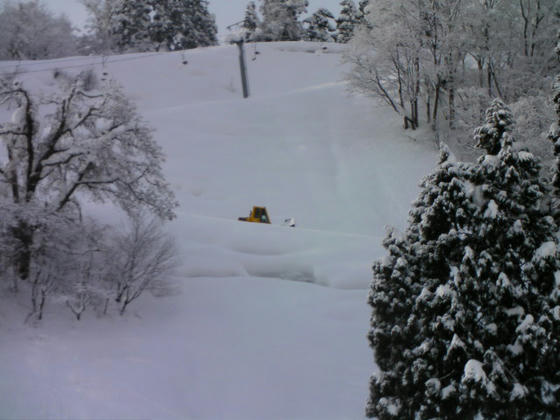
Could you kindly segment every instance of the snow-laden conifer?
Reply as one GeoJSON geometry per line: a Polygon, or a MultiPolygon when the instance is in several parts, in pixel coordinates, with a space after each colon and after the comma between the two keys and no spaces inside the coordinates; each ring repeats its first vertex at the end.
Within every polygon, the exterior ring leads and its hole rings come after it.
{"type": "Polygon", "coordinates": [[[336,28],[333,15],[327,8],[320,8],[314,14],[304,20],[305,35],[305,39],[309,41],[328,42],[333,42],[336,38],[335,34],[336,28]]]}
{"type": "Polygon", "coordinates": [[[245,36],[247,40],[252,40],[255,38],[255,34],[260,23],[260,20],[258,16],[257,11],[256,5],[254,1],[248,3],[246,10],[245,15],[242,26],[245,31],[245,36]]]}
{"type": "Polygon", "coordinates": [[[380,370],[371,380],[367,415],[382,418],[471,418],[480,414],[486,418],[540,418],[560,415],[556,393],[559,386],[560,345],[557,338],[560,331],[559,304],[559,274],[557,227],[543,204],[548,190],[539,177],[539,164],[531,153],[512,149],[512,113],[499,101],[495,101],[487,112],[485,124],[475,131],[478,144],[486,153],[475,164],[457,163],[442,159],[438,169],[423,182],[421,194],[410,212],[409,226],[402,236],[389,235],[384,244],[390,255],[374,264],[374,276],[369,301],[373,308],[370,339],[380,370]]]}
{"type": "Polygon", "coordinates": [[[342,0],[340,4],[342,8],[340,14],[336,20],[337,30],[337,36],[336,40],[340,43],[346,43],[351,40],[354,34],[355,28],[359,22],[358,15],[358,11],[353,0],[342,0]]]}
{"type": "Polygon", "coordinates": [[[165,49],[170,50],[178,50],[213,45],[217,44],[217,29],[214,16],[208,11],[208,0],[141,0],[132,2],[127,0],[83,0],[92,17],[92,28],[98,36],[109,38],[103,42],[116,51],[145,51],[165,49]]]}

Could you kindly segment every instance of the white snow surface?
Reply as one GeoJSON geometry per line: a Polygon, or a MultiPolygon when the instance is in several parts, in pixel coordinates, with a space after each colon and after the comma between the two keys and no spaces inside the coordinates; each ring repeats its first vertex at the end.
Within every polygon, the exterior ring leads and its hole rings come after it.
{"type": "MultiPolygon", "coordinates": [[[[369,375],[377,369],[366,339],[371,311],[366,302],[372,262],[385,254],[380,244],[386,224],[403,228],[420,180],[436,165],[437,152],[421,133],[403,132],[399,119],[390,110],[347,92],[339,46],[297,43],[247,45],[251,98],[242,99],[236,46],[224,46],[177,53],[139,54],[109,57],[103,70],[99,56],[18,64],[26,85],[53,85],[52,68],[88,65],[120,81],[154,131],[168,158],[164,169],[181,205],[177,219],[168,226],[180,247],[181,265],[174,276],[177,292],[167,297],[144,296],[126,315],[97,318],[90,310],[78,323],[62,305],[49,304],[44,322],[33,327],[22,322],[28,310],[26,299],[14,302],[2,291],[0,310],[0,418],[19,419],[363,419],[369,375]],[[266,205],[273,225],[238,222],[253,205],[266,205]],[[298,221],[295,229],[280,224],[290,216],[298,221]]],[[[120,223],[120,216],[114,209],[91,204],[88,211],[108,223],[120,223]]],[[[3,62],[0,71],[13,71],[10,63],[3,62]]],[[[9,121],[11,114],[1,115],[0,121],[9,121]]]]}

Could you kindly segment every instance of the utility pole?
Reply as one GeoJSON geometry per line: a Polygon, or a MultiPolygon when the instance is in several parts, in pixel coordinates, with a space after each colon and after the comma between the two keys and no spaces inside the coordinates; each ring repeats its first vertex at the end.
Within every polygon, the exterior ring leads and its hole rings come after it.
{"type": "Polygon", "coordinates": [[[248,99],[249,95],[249,88],[248,84],[247,71],[245,59],[244,40],[242,39],[235,41],[239,49],[239,59],[241,76],[243,92],[243,97],[248,99]]]}

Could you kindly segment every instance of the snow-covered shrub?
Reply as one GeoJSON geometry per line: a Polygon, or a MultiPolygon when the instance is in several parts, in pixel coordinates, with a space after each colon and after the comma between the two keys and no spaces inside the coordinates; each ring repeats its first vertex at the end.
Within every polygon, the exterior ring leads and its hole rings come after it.
{"type": "Polygon", "coordinates": [[[477,144],[487,152],[475,163],[455,163],[448,160],[446,151],[437,170],[423,182],[421,194],[411,210],[408,228],[402,235],[390,234],[383,244],[390,254],[375,264],[369,301],[373,309],[369,339],[381,372],[371,378],[367,415],[382,418],[472,418],[480,414],[485,418],[532,418],[557,417],[560,413],[558,391],[560,387],[560,270],[556,223],[547,213],[547,186],[541,181],[538,161],[531,153],[512,149],[512,113],[499,101],[494,101],[486,114],[486,123],[476,130],[477,144]]]}

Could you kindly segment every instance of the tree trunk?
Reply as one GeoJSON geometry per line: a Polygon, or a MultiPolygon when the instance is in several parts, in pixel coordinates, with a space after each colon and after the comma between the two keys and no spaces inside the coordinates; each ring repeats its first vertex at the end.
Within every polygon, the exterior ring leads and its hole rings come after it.
{"type": "Polygon", "coordinates": [[[438,119],[440,91],[441,89],[439,79],[436,85],[435,90],[434,104],[432,118],[432,130],[434,131],[438,131],[438,119]]]}
{"type": "Polygon", "coordinates": [[[452,69],[449,76],[448,90],[449,124],[449,129],[454,129],[455,125],[455,116],[456,112],[455,105],[455,71],[452,69]]]}
{"type": "Polygon", "coordinates": [[[46,299],[46,295],[47,295],[46,291],[43,289],[41,289],[41,298],[39,307],[38,320],[42,320],[43,316],[43,311],[46,299]]]}
{"type": "Polygon", "coordinates": [[[11,228],[11,233],[18,243],[14,263],[17,274],[21,280],[25,280],[29,277],[31,261],[31,250],[33,242],[33,227],[28,223],[26,221],[20,220],[17,225],[11,228]]]}
{"type": "Polygon", "coordinates": [[[478,71],[479,87],[482,88],[484,87],[484,75],[483,77],[484,69],[484,65],[483,60],[482,58],[478,58],[476,59],[477,63],[478,71]]]}
{"type": "Polygon", "coordinates": [[[430,124],[431,122],[431,97],[429,93],[426,100],[426,112],[427,124],[430,124]]]}
{"type": "Polygon", "coordinates": [[[492,72],[491,61],[489,58],[487,65],[487,78],[488,94],[491,99],[493,97],[492,86],[492,72]]]}

